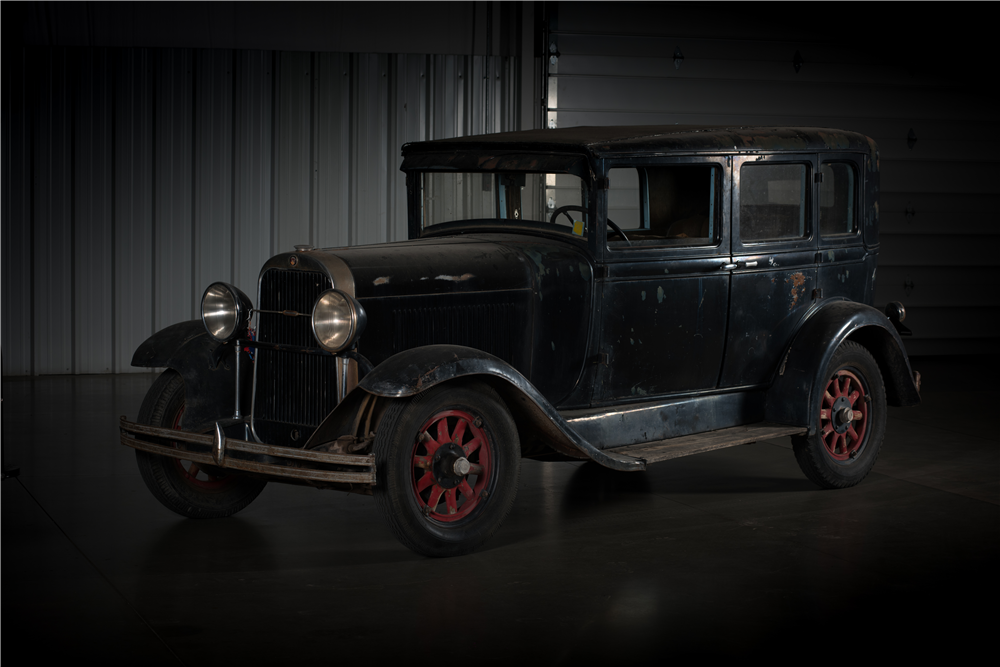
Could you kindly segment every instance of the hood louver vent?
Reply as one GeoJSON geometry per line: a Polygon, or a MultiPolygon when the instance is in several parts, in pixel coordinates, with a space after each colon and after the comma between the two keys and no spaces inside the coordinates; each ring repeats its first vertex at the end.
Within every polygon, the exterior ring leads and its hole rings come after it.
{"type": "Polygon", "coordinates": [[[394,353],[420,346],[435,344],[454,344],[477,348],[509,362],[513,361],[513,329],[516,318],[514,305],[508,303],[414,308],[401,308],[393,310],[393,333],[392,344],[394,353]]]}

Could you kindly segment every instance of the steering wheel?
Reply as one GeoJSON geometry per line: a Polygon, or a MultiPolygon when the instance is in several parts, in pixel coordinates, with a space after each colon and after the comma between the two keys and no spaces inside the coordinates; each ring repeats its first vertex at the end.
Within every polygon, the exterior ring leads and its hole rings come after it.
{"type": "MultiPolygon", "coordinates": [[[[558,208],[553,212],[550,218],[550,223],[555,224],[557,217],[561,214],[565,214],[569,218],[571,222],[576,222],[568,215],[568,211],[577,211],[587,213],[588,209],[584,207],[575,205],[566,205],[558,208]]],[[[630,245],[630,241],[622,230],[610,219],[606,219],[606,224],[628,244],[630,245]]]]}

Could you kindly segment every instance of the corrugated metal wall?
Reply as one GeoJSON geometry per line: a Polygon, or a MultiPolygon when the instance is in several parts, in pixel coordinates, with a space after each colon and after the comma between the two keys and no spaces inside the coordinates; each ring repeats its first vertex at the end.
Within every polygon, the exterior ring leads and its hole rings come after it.
{"type": "Polygon", "coordinates": [[[265,259],[298,243],[332,246],[384,242],[406,238],[404,180],[398,169],[400,146],[405,142],[517,129],[521,66],[517,57],[324,53],[237,50],[58,48],[26,48],[4,66],[2,234],[3,374],[130,372],[133,349],[156,329],[197,316],[202,291],[211,281],[226,280],[255,296],[258,270],[265,259]]]}
{"type": "Polygon", "coordinates": [[[861,132],[876,139],[881,155],[881,250],[876,295],[877,307],[895,299],[905,303],[914,337],[905,341],[910,354],[963,354],[996,353],[1000,292],[990,289],[999,261],[995,248],[1000,242],[1000,167],[993,158],[998,139],[987,133],[996,120],[995,106],[987,98],[985,81],[970,82],[959,77],[971,64],[940,43],[945,31],[935,40],[922,41],[903,24],[910,11],[900,13],[899,23],[865,24],[859,7],[839,6],[835,22],[828,6],[783,20],[784,7],[732,6],[713,8],[671,5],[616,4],[612,13],[598,3],[559,3],[548,7],[549,48],[559,55],[549,66],[548,122],[560,126],[674,123],[833,127],[861,132]],[[918,61],[893,60],[892,47],[905,38],[920,48],[918,61]],[[932,67],[939,59],[948,63],[948,75],[932,67]]]}

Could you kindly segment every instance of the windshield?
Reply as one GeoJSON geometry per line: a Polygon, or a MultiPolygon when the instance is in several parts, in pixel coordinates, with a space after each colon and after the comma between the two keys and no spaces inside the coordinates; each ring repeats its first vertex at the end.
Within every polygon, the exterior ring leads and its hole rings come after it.
{"type": "Polygon", "coordinates": [[[492,227],[527,222],[553,224],[553,230],[583,236],[586,228],[587,187],[583,180],[571,174],[511,172],[422,172],[421,220],[423,229],[448,222],[481,220],[492,227]]]}

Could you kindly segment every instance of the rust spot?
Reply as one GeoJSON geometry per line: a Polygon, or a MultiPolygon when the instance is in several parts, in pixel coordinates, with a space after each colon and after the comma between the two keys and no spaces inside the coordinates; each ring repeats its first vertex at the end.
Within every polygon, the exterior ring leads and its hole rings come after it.
{"type": "Polygon", "coordinates": [[[373,282],[375,286],[381,285],[388,284],[391,278],[390,276],[377,277],[373,282]]]}
{"type": "Polygon", "coordinates": [[[790,311],[795,309],[801,293],[801,289],[806,279],[803,273],[798,272],[791,275],[786,279],[785,283],[792,282],[791,296],[792,298],[789,308],[790,311]]]}

